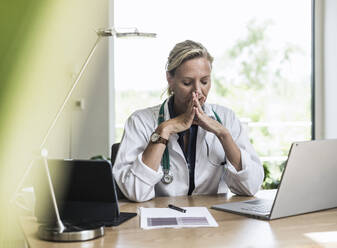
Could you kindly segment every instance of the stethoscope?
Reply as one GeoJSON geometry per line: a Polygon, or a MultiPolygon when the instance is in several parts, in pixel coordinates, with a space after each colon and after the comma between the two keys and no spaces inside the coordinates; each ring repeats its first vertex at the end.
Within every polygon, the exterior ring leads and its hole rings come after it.
{"type": "MultiPolygon", "coordinates": [[[[166,147],[162,157],[161,163],[164,175],[163,176],[161,180],[164,184],[168,184],[172,183],[173,179],[173,176],[171,172],[170,171],[170,161],[169,154],[167,146],[166,147]]],[[[165,100],[162,104],[159,111],[158,122],[158,127],[162,122],[166,121],[164,119],[164,107],[167,100],[165,100]]],[[[208,161],[209,159],[210,163],[216,166],[218,166],[218,164],[217,163],[213,163],[209,158],[209,146],[206,140],[207,153],[208,161]]],[[[212,110],[215,116],[217,121],[221,124],[222,124],[221,120],[218,115],[214,110],[212,110]]]]}

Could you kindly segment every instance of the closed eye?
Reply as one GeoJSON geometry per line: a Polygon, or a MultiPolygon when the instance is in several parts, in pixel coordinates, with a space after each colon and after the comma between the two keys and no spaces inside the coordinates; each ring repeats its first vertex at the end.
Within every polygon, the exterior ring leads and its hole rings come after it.
{"type": "Polygon", "coordinates": [[[200,80],[203,85],[207,85],[210,81],[210,76],[206,76],[206,77],[201,78],[201,80],[200,80]]]}

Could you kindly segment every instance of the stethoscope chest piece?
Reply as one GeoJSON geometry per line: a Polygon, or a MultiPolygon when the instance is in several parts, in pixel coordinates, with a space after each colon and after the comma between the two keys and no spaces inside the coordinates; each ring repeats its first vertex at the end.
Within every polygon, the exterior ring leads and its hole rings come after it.
{"type": "Polygon", "coordinates": [[[164,174],[161,180],[164,184],[168,184],[172,183],[173,179],[173,175],[167,170],[164,170],[164,174]]]}

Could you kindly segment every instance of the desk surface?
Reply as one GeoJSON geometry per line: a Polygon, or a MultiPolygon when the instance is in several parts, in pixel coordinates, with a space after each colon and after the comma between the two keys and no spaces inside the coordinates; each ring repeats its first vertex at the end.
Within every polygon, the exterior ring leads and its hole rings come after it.
{"type": "MultiPolygon", "coordinates": [[[[22,220],[22,226],[30,247],[41,247],[45,248],[54,247],[58,248],[69,247],[75,248],[80,247],[153,247],[158,248],[167,247],[171,248],[184,247],[191,247],[195,248],[200,247],[337,247],[337,208],[329,210],[269,221],[259,220],[216,210],[208,209],[220,226],[215,228],[196,228],[143,230],[139,226],[139,215],[116,227],[106,228],[104,237],[85,242],[59,243],[42,241],[36,238],[36,234],[38,226],[33,217],[24,217],[22,220]]],[[[138,207],[166,207],[170,203],[180,206],[204,206],[208,208],[215,204],[219,204],[226,202],[249,199],[249,197],[240,197],[233,195],[219,194],[221,195],[166,197],[160,197],[150,201],[142,203],[124,202],[120,203],[120,210],[126,212],[136,212],[138,207]]],[[[261,191],[258,195],[265,196],[271,193],[269,191],[261,191]]]]}

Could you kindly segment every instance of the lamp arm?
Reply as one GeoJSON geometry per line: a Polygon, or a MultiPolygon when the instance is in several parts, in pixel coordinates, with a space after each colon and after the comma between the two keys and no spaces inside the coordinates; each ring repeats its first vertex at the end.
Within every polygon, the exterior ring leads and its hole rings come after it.
{"type": "MultiPolygon", "coordinates": [[[[54,118],[46,133],[40,146],[39,147],[39,153],[44,147],[44,146],[48,139],[50,134],[58,120],[64,109],[71,96],[86,68],[91,58],[95,51],[98,44],[102,37],[99,34],[93,46],[90,51],[90,52],[76,77],[76,78],[71,88],[65,98],[62,104],[54,118]]],[[[10,201],[10,203],[11,203],[16,200],[18,193],[22,187],[24,182],[30,171],[33,164],[34,159],[33,158],[30,162],[28,167],[26,167],[25,171],[13,195],[10,201]]]]}
{"type": "Polygon", "coordinates": [[[77,76],[71,88],[66,96],[64,101],[56,115],[45,136],[39,148],[40,150],[43,149],[44,146],[50,134],[58,120],[65,107],[71,96],[86,68],[91,58],[95,51],[98,44],[101,39],[101,36],[98,36],[96,41],[93,46],[89,54],[77,76]]]}
{"type": "MultiPolygon", "coordinates": [[[[39,147],[39,152],[41,152],[44,146],[48,139],[50,134],[58,120],[65,107],[78,83],[88,64],[91,58],[95,51],[98,44],[102,37],[114,36],[119,37],[148,37],[152,38],[156,37],[156,33],[140,33],[136,27],[130,29],[134,29],[134,31],[129,33],[118,33],[114,27],[110,28],[97,30],[96,33],[98,37],[91,50],[89,54],[76,77],[76,78],[71,88],[65,98],[63,102],[46,133],[40,146],[39,147]]],[[[32,159],[28,166],[25,170],[23,175],[11,199],[10,200],[10,204],[17,199],[17,195],[21,188],[25,180],[28,175],[33,164],[34,159],[32,159]]]]}

